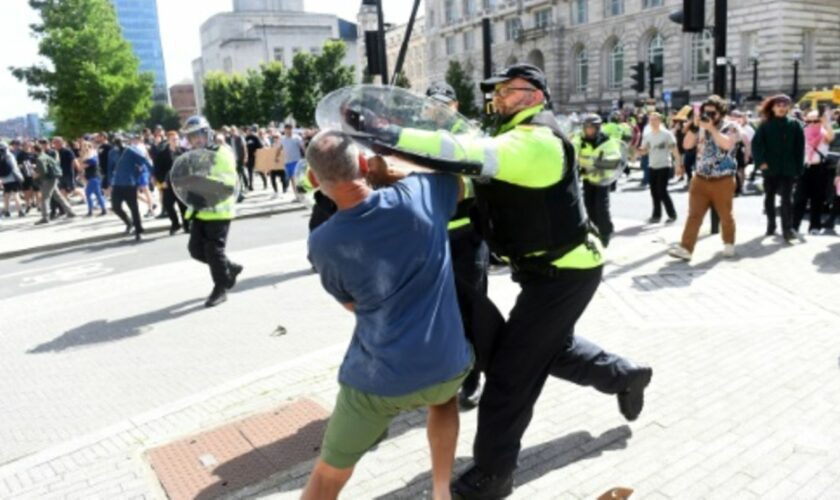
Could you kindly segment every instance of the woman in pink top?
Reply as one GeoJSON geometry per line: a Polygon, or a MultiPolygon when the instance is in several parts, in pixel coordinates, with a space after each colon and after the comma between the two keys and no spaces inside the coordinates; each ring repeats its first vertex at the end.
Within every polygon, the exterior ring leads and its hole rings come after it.
{"type": "Polygon", "coordinates": [[[809,234],[814,235],[819,234],[822,227],[822,219],[828,192],[834,182],[834,171],[830,168],[826,155],[829,150],[829,144],[834,140],[835,134],[828,119],[828,115],[820,116],[819,111],[813,110],[806,115],[805,138],[805,151],[806,169],[799,181],[794,208],[794,227],[797,231],[804,216],[806,205],[810,203],[810,213],[809,234]]]}

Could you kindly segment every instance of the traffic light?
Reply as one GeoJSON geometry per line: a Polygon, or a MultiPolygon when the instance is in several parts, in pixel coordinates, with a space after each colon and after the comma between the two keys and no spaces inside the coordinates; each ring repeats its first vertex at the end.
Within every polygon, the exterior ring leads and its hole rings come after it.
{"type": "Polygon", "coordinates": [[[365,31],[365,46],[368,68],[368,74],[373,75],[378,75],[382,74],[382,63],[380,55],[380,48],[381,40],[377,31],[365,31]]]}
{"type": "Polygon", "coordinates": [[[634,90],[638,93],[643,93],[645,90],[645,65],[643,62],[639,62],[631,67],[632,73],[631,77],[634,83],[631,87],[634,90]]]}
{"type": "Polygon", "coordinates": [[[692,33],[701,33],[705,28],[705,0],[683,0],[683,9],[674,12],[669,15],[669,19],[674,23],[681,24],[683,28],[683,32],[692,33]]]}

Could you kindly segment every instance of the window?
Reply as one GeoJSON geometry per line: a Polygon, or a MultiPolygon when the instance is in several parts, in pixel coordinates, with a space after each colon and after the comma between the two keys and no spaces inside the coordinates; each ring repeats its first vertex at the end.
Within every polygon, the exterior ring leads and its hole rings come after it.
{"type": "Polygon", "coordinates": [[[517,39],[520,33],[521,29],[521,20],[518,18],[513,18],[505,20],[505,40],[509,41],[517,39]]]}
{"type": "Polygon", "coordinates": [[[575,73],[576,79],[576,87],[577,92],[586,92],[588,84],[588,56],[586,51],[584,48],[580,48],[576,54],[575,59],[575,65],[576,69],[575,73]]]}
{"type": "Polygon", "coordinates": [[[430,28],[434,27],[435,23],[435,12],[432,8],[428,11],[427,22],[429,28],[430,28]]]}
{"type": "Polygon", "coordinates": [[[455,52],[455,38],[452,36],[445,38],[446,55],[453,55],[455,52]]]}
{"type": "Polygon", "coordinates": [[[610,50],[608,56],[608,89],[621,89],[622,87],[624,76],[624,51],[623,44],[617,41],[610,50]]]}
{"type": "Polygon", "coordinates": [[[648,8],[659,7],[663,6],[663,0],[643,0],[643,8],[648,8]]]}
{"type": "Polygon", "coordinates": [[[475,49],[475,43],[474,30],[468,30],[463,33],[463,45],[465,51],[470,51],[475,49]]]}
{"type": "Polygon", "coordinates": [[[605,16],[618,16],[624,14],[624,0],[606,0],[605,11],[605,16]]]}
{"type": "Polygon", "coordinates": [[[456,11],[455,0],[445,0],[444,5],[444,19],[445,23],[450,23],[454,22],[457,18],[456,17],[456,11]]]}
{"type": "Polygon", "coordinates": [[[803,32],[802,62],[806,68],[813,69],[815,61],[814,53],[815,51],[815,33],[811,30],[807,30],[803,32]]]}
{"type": "Polygon", "coordinates": [[[284,56],[284,48],[282,47],[275,47],[273,51],[274,55],[274,60],[276,61],[283,62],[285,61],[284,56]]]}
{"type": "Polygon", "coordinates": [[[651,71],[653,71],[654,77],[656,83],[662,83],[664,70],[664,41],[662,36],[660,33],[656,33],[650,40],[648,47],[648,61],[652,66],[651,71]]]}
{"type": "Polygon", "coordinates": [[[709,80],[712,67],[711,62],[711,52],[712,36],[709,31],[705,31],[701,34],[694,34],[691,38],[690,71],[690,80],[696,82],[703,82],[709,80]]]}
{"type": "Polygon", "coordinates": [[[295,47],[292,49],[292,53],[293,57],[300,53],[302,49],[299,47],[295,47]]]}
{"type": "Polygon", "coordinates": [[[463,0],[463,14],[464,18],[468,19],[474,17],[476,13],[476,0],[463,0]]]}
{"type": "Polygon", "coordinates": [[[545,28],[549,26],[551,22],[551,8],[534,11],[534,28],[545,28]]]}
{"type": "Polygon", "coordinates": [[[312,55],[319,56],[321,52],[321,48],[319,47],[311,47],[310,50],[310,52],[312,55]]]}
{"type": "Polygon", "coordinates": [[[587,10],[588,0],[572,0],[572,24],[582,24],[587,22],[588,18],[588,14],[587,10]]]}
{"type": "Polygon", "coordinates": [[[490,11],[494,9],[495,7],[496,1],[494,0],[482,0],[482,6],[484,11],[490,11]]]}
{"type": "Polygon", "coordinates": [[[223,62],[223,66],[224,70],[226,73],[230,73],[233,71],[233,67],[232,58],[230,57],[225,57],[223,62]]]}

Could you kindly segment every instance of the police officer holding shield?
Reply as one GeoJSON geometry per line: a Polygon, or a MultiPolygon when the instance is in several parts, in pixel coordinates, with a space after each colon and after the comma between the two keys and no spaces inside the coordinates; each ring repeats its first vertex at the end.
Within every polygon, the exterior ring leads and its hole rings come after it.
{"type": "Polygon", "coordinates": [[[493,137],[454,136],[448,131],[431,132],[388,126],[380,129],[374,121],[364,130],[405,151],[437,155],[463,162],[465,173],[480,176],[474,184],[482,234],[491,250],[509,260],[514,280],[522,287],[487,368],[485,386],[479,406],[477,434],[474,441],[474,464],[452,484],[453,493],[468,499],[498,498],[510,495],[522,437],[529,424],[535,404],[549,374],[617,397],[620,411],[628,420],[635,420],[643,409],[644,391],[652,376],[651,368],[634,364],[574,334],[575,326],[601,282],[603,261],[601,242],[592,235],[581,198],[573,145],[564,137],[552,113],[547,108],[549,92],[544,73],[535,66],[518,63],[482,83],[482,91],[492,94],[499,125],[493,137]]]}
{"type": "Polygon", "coordinates": [[[227,300],[226,291],[234,286],[243,266],[229,261],[225,253],[226,241],[231,222],[235,215],[237,173],[234,152],[226,145],[216,145],[213,140],[213,131],[204,116],[193,116],[187,120],[182,130],[194,151],[205,149],[215,152],[213,164],[210,168],[209,180],[229,188],[230,194],[216,203],[209,204],[198,196],[192,196],[190,206],[185,216],[191,221],[189,248],[190,255],[195,259],[209,266],[214,285],[213,289],[205,303],[205,307],[213,307],[227,300]]]}

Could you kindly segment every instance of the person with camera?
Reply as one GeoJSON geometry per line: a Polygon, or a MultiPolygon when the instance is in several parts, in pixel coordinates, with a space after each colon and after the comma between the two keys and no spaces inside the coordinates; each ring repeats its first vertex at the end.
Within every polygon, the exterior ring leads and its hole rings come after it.
{"type": "MultiPolygon", "coordinates": [[[[732,213],[737,165],[733,156],[736,140],[734,127],[724,121],[727,109],[727,103],[718,96],[712,95],[700,106],[700,113],[694,113],[694,122],[686,134],[683,145],[687,149],[697,147],[697,159],[694,175],[689,188],[689,212],[684,228],[680,244],[670,249],[668,254],[673,257],[687,261],[691,259],[698,237],[700,227],[708,209],[713,208],[720,217],[724,246],[723,253],[724,257],[735,257],[735,221],[732,213]]],[[[677,173],[682,176],[682,168],[677,173]]]]}
{"type": "Polygon", "coordinates": [[[755,165],[761,169],[764,180],[765,202],[765,211],[767,218],[767,228],[766,235],[771,236],[776,232],[776,218],[775,199],[777,195],[781,197],[781,221],[784,240],[789,242],[797,238],[793,228],[792,194],[794,183],[804,170],[805,154],[805,137],[803,129],[797,120],[789,116],[792,101],[787,95],[777,95],[764,101],[761,107],[762,123],[758,128],[752,142],[752,148],[755,165]]]}

